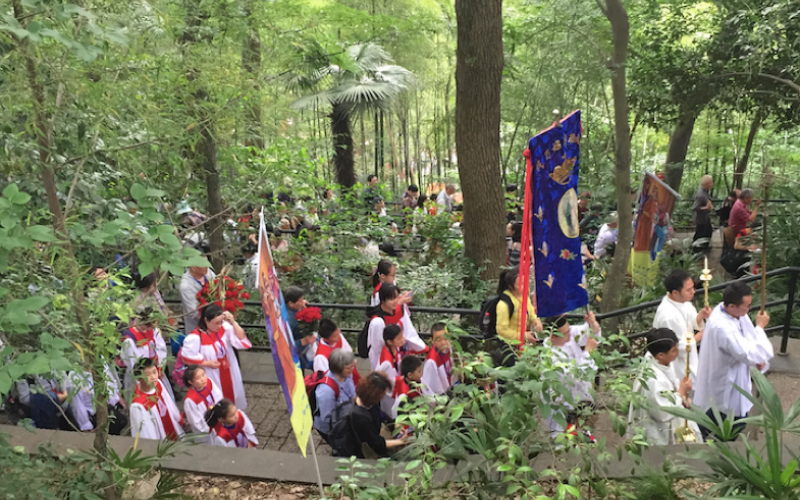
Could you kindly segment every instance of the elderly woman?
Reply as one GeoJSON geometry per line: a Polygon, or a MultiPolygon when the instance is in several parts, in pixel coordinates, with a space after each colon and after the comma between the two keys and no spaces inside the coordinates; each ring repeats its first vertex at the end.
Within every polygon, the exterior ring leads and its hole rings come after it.
{"type": "Polygon", "coordinates": [[[318,414],[314,416],[313,426],[326,441],[331,427],[330,416],[337,404],[346,401],[353,401],[356,397],[356,390],[352,375],[356,366],[356,360],[353,352],[340,349],[334,349],[331,354],[329,360],[329,369],[322,382],[318,384],[315,390],[318,414]]]}

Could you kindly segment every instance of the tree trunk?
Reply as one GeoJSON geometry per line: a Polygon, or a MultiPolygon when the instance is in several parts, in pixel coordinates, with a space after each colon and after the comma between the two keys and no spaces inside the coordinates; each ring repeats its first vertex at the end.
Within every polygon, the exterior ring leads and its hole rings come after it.
{"type": "Polygon", "coordinates": [[[246,136],[244,142],[245,146],[254,146],[260,149],[264,148],[265,144],[262,126],[262,116],[259,81],[262,61],[261,52],[261,41],[259,33],[253,22],[250,4],[248,3],[245,13],[249,28],[244,41],[242,53],[242,68],[246,74],[245,78],[249,87],[249,96],[246,102],[246,136]]]}
{"type": "MultiPolygon", "coordinates": [[[[54,118],[49,109],[57,109],[60,105],[62,88],[61,84],[54,103],[50,105],[44,85],[40,81],[35,60],[32,54],[28,39],[15,38],[17,48],[23,56],[28,82],[33,100],[35,119],[34,129],[36,134],[42,183],[45,188],[47,203],[52,216],[51,222],[55,233],[59,239],[64,252],[62,265],[72,271],[80,268],[75,256],[66,224],[65,216],[60,204],[54,169],[50,163],[53,138],[54,118]]],[[[94,339],[94,333],[91,328],[83,286],[84,281],[78,278],[77,286],[70,288],[74,303],[74,313],[82,335],[84,345],[90,345],[94,339]]],[[[12,5],[14,17],[21,26],[26,27],[33,16],[25,14],[21,0],[13,0],[12,5]]],[[[108,456],[107,435],[99,434],[94,441],[94,448],[101,460],[106,460],[108,456]]],[[[107,476],[108,484],[103,493],[107,500],[116,500],[120,497],[113,476],[110,472],[107,476]]],[[[107,415],[97,411],[97,426],[107,425],[107,415]]],[[[100,394],[98,387],[106,384],[95,384],[95,393],[100,394]]],[[[103,377],[95,380],[105,380],[103,377]]]]}
{"type": "Polygon", "coordinates": [[[367,143],[364,121],[364,115],[363,113],[359,115],[360,124],[361,142],[360,146],[363,166],[365,175],[368,171],[368,165],[367,158],[366,141],[367,143]]]}
{"type": "Polygon", "coordinates": [[[387,121],[390,146],[390,156],[393,185],[394,185],[399,174],[399,158],[395,138],[393,118],[393,114],[390,110],[388,114],[388,119],[387,121]]]}
{"type": "Polygon", "coordinates": [[[456,146],[459,159],[458,168],[464,199],[464,225],[465,254],[482,267],[481,277],[495,280],[506,258],[505,231],[505,215],[503,190],[500,184],[500,94],[503,65],[502,0],[456,0],[455,9],[457,21],[456,110],[456,146]]]}
{"type": "Polygon", "coordinates": [[[384,122],[384,113],[382,109],[379,113],[380,139],[380,150],[379,148],[380,160],[379,165],[380,169],[379,172],[381,173],[376,172],[376,175],[379,175],[379,178],[383,179],[384,175],[385,163],[385,145],[384,122]]]}
{"type": "Polygon", "coordinates": [[[410,169],[410,141],[409,134],[408,117],[409,113],[407,102],[404,106],[401,124],[401,126],[403,137],[403,158],[405,174],[407,183],[412,184],[413,180],[410,169]]]}
{"type": "Polygon", "coordinates": [[[416,114],[416,137],[415,148],[416,146],[415,154],[417,174],[418,180],[420,184],[420,188],[422,191],[423,175],[421,157],[421,112],[419,102],[419,91],[415,92],[416,114]]]}
{"type": "Polygon", "coordinates": [[[444,93],[445,132],[446,160],[448,166],[452,160],[452,135],[450,115],[450,106],[449,102],[453,77],[450,70],[451,66],[448,62],[448,75],[444,93]]]}
{"type": "MultiPolygon", "coordinates": [[[[614,258],[604,286],[601,311],[610,311],[619,308],[621,292],[625,282],[633,238],[631,200],[631,176],[630,167],[631,157],[629,117],[629,108],[626,87],[626,63],[629,39],[629,24],[627,12],[621,0],[605,0],[605,13],[612,27],[613,52],[610,62],[615,128],[615,183],[617,194],[619,224],[618,229],[618,239],[614,258]]],[[[609,332],[615,332],[618,327],[618,319],[612,319],[607,327],[609,332]]]]}
{"type": "Polygon", "coordinates": [[[678,118],[676,125],[670,138],[665,165],[665,182],[673,189],[679,193],[686,158],[698,113],[690,110],[683,110],[678,118]]]}
{"type": "Polygon", "coordinates": [[[354,167],[352,136],[349,118],[346,110],[339,106],[335,106],[330,116],[334,148],[334,163],[337,183],[346,188],[354,186],[356,182],[354,167]]]}
{"type": "Polygon", "coordinates": [[[379,172],[380,153],[379,150],[380,139],[379,134],[379,123],[378,112],[376,111],[373,113],[374,129],[374,175],[378,176],[379,172]]]}
{"type": "MultiPolygon", "coordinates": [[[[203,116],[200,132],[201,137],[196,146],[196,150],[200,155],[198,161],[205,176],[207,195],[207,205],[209,217],[208,226],[209,242],[211,250],[210,261],[214,269],[218,272],[224,267],[225,261],[224,251],[225,247],[223,230],[226,218],[222,213],[223,209],[220,175],[217,166],[217,150],[213,119],[209,117],[203,116]]],[[[207,100],[207,94],[202,90],[195,92],[195,97],[199,100],[207,100]]]]}
{"type": "Polygon", "coordinates": [[[734,189],[742,189],[744,176],[747,166],[754,141],[760,127],[765,117],[765,113],[759,108],[756,113],[751,124],[743,153],[735,167],[733,179],[734,181],[734,189]]]}

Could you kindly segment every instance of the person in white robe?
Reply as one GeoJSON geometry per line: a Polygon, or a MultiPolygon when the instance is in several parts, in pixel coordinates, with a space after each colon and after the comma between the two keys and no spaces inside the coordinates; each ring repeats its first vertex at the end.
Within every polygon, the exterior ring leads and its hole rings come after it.
{"type": "MultiPolygon", "coordinates": [[[[96,412],[94,398],[94,383],[92,373],[79,371],[68,372],[64,385],[65,389],[70,395],[70,408],[72,417],[79,430],[85,432],[94,430],[92,419],[96,412]]],[[[121,400],[120,389],[117,377],[113,376],[107,364],[104,369],[108,394],[107,406],[116,406],[121,400]]]]}
{"type": "Polygon", "coordinates": [[[437,323],[432,326],[431,332],[432,336],[432,346],[428,352],[424,363],[422,379],[422,384],[426,387],[434,394],[441,395],[446,393],[450,388],[453,383],[451,373],[452,368],[451,351],[451,347],[446,335],[446,329],[444,323],[437,323]]]}
{"type": "MultiPolygon", "coordinates": [[[[592,387],[597,368],[591,354],[597,346],[602,337],[602,331],[594,313],[590,312],[584,316],[585,322],[579,326],[569,325],[565,317],[561,316],[549,318],[543,321],[546,331],[549,327],[552,332],[542,345],[551,350],[553,361],[561,372],[561,380],[570,390],[576,404],[584,403],[593,404],[592,387]],[[571,367],[577,366],[577,374],[571,367]]],[[[553,417],[546,419],[552,438],[565,430],[553,417]]],[[[555,400],[570,410],[574,410],[573,405],[560,397],[555,400]]],[[[568,412],[566,419],[570,425],[575,425],[571,417],[573,412],[568,412]]]]}
{"type": "Polygon", "coordinates": [[[130,408],[130,420],[132,436],[144,439],[162,440],[166,439],[177,440],[183,435],[183,419],[174,401],[159,380],[157,367],[151,359],[145,359],[140,362],[140,370],[137,369],[138,381],[130,408]]]}
{"type": "Polygon", "coordinates": [[[667,328],[674,332],[678,338],[678,356],[671,366],[675,376],[679,381],[684,377],[687,358],[687,339],[690,339],[691,348],[688,355],[691,379],[695,382],[698,365],[698,353],[697,344],[702,339],[705,322],[713,310],[709,307],[703,308],[699,313],[692,303],[695,293],[694,281],[684,269],[675,269],[667,275],[664,282],[667,292],[656,312],[653,322],[653,328],[667,328]]]}
{"type": "MultiPolygon", "coordinates": [[[[374,308],[380,305],[380,289],[385,284],[389,284],[396,286],[395,279],[397,266],[390,261],[383,259],[379,262],[373,277],[374,288],[371,297],[370,306],[374,308]]],[[[409,306],[413,298],[413,292],[405,292],[400,295],[399,305],[402,307],[402,315],[400,320],[406,337],[416,344],[422,344],[423,342],[420,338],[417,330],[411,320],[409,306]]]]}
{"type": "Polygon", "coordinates": [[[222,399],[205,415],[211,430],[209,439],[209,443],[213,446],[219,446],[241,448],[254,448],[259,444],[253,424],[244,412],[237,409],[234,403],[227,399],[222,399]]]}
{"type": "MultiPolygon", "coordinates": [[[[716,408],[724,419],[730,415],[736,420],[746,417],[752,407],[752,403],[743,395],[736,390],[735,385],[748,393],[752,393],[752,386],[750,368],[755,367],[763,372],[769,370],[769,361],[774,355],[773,348],[763,329],[769,324],[769,316],[766,311],[757,313],[755,326],[748,315],[752,301],[752,293],[748,285],[740,282],[733,282],[724,289],[723,302],[714,308],[706,324],[703,347],[700,351],[698,372],[694,400],[696,405],[714,420],[712,408],[716,408]]],[[[705,438],[711,431],[700,426],[705,438]]],[[[745,424],[737,424],[735,428],[742,429],[745,424]]]]}
{"type": "Polygon", "coordinates": [[[202,366],[205,370],[207,376],[220,388],[224,397],[234,401],[238,408],[245,409],[247,404],[241,371],[233,349],[248,349],[252,346],[243,329],[238,324],[231,313],[211,304],[203,309],[200,325],[185,338],[181,351],[181,356],[185,365],[194,364],[202,366]]]}
{"type": "Polygon", "coordinates": [[[427,347],[420,337],[417,331],[411,325],[412,331],[410,336],[405,333],[411,322],[403,319],[408,317],[400,306],[402,299],[397,288],[392,284],[384,283],[379,291],[380,301],[379,305],[373,309],[372,318],[369,322],[367,343],[369,350],[368,354],[371,370],[377,370],[381,362],[382,350],[384,346],[383,333],[386,326],[393,324],[401,325],[410,352],[417,353],[425,352],[427,347]]]}
{"type": "Polygon", "coordinates": [[[148,308],[140,313],[140,316],[131,327],[123,331],[120,357],[126,368],[123,381],[125,393],[129,395],[135,385],[135,380],[132,374],[140,359],[149,358],[155,361],[160,374],[160,380],[173,399],[174,395],[169,379],[166,373],[169,349],[156,322],[151,319],[152,310],[148,308]]]}
{"type": "MultiPolygon", "coordinates": [[[[689,407],[690,401],[688,395],[692,387],[691,378],[685,376],[681,379],[676,378],[670,364],[678,357],[679,347],[679,337],[669,328],[657,328],[647,334],[647,351],[643,368],[633,386],[632,391],[642,395],[645,399],[643,407],[637,407],[631,402],[628,418],[628,439],[632,438],[638,430],[643,428],[645,440],[649,445],[665,445],[678,443],[676,431],[684,425],[685,420],[665,412],[664,408],[674,408],[689,407]]],[[[702,442],[702,436],[699,428],[695,422],[686,422],[697,438],[697,442],[702,442]]]]}
{"type": "Polygon", "coordinates": [[[183,380],[188,390],[183,405],[183,409],[186,416],[186,421],[190,429],[196,436],[196,441],[201,443],[210,444],[209,427],[205,417],[207,412],[223,399],[222,393],[218,386],[207,376],[204,368],[198,365],[189,365],[183,374],[183,380]]]}

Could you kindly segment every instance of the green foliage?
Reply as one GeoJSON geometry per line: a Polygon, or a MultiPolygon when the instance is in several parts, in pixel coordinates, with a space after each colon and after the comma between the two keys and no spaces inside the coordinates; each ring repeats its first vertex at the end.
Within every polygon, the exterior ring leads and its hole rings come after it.
{"type": "MultiPolygon", "coordinates": [[[[689,453],[688,457],[704,461],[712,471],[701,478],[714,483],[705,493],[705,498],[713,498],[720,495],[726,498],[759,498],[791,500],[800,498],[800,481],[797,452],[784,442],[786,437],[800,435],[800,401],[796,401],[788,411],[784,413],[779,396],[767,378],[753,367],[750,373],[759,396],[755,397],[738,387],[734,387],[751,402],[760,414],[740,420],[748,425],[764,431],[764,447],[752,442],[743,434],[738,436],[744,443],[743,451],[726,441],[710,441],[708,446],[689,453]]],[[[676,416],[693,420],[724,440],[736,437],[731,416],[722,422],[718,410],[714,410],[715,419],[710,419],[700,408],[691,409],[675,408],[663,410],[676,416]]]]}

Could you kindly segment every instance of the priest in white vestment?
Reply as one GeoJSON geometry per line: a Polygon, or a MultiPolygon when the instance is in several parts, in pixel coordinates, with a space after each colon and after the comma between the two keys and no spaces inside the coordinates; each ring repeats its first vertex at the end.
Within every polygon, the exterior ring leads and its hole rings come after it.
{"type": "MultiPolygon", "coordinates": [[[[723,291],[723,303],[714,308],[705,328],[703,347],[700,351],[697,381],[695,385],[695,404],[702,409],[713,419],[712,408],[717,408],[723,419],[730,415],[736,420],[746,417],[752,406],[751,402],[735,389],[736,385],[748,393],[752,393],[752,384],[749,371],[752,366],[764,372],[769,368],[769,361],[774,355],[773,348],[764,330],[769,321],[769,315],[765,312],[757,313],[755,327],[747,314],[752,303],[752,292],[746,284],[739,282],[733,282],[723,291]]],[[[706,429],[702,429],[705,437],[711,432],[706,429]]],[[[740,431],[744,424],[738,426],[740,431]]]]}

